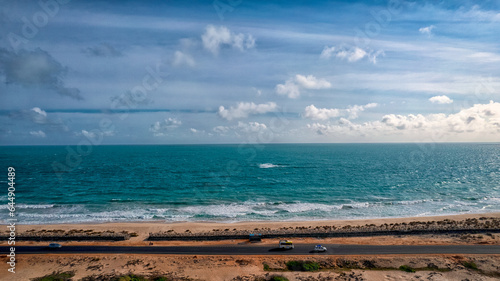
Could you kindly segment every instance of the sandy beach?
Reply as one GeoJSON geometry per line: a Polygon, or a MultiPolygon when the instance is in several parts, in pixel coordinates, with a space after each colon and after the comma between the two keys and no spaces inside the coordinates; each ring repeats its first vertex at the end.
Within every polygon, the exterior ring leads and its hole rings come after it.
{"type": "MultiPolygon", "coordinates": [[[[446,216],[370,219],[348,220],[295,221],[270,222],[266,221],[226,223],[210,222],[181,222],[177,223],[151,222],[110,223],[92,224],[67,224],[45,225],[17,225],[17,235],[24,233],[53,233],[57,231],[61,233],[73,232],[86,233],[90,231],[97,233],[117,233],[125,231],[133,235],[129,240],[112,242],[117,245],[140,245],[149,244],[147,240],[150,233],[172,232],[181,234],[187,232],[194,233],[224,233],[224,231],[245,231],[258,233],[264,230],[272,230],[298,228],[312,229],[324,226],[333,226],[338,229],[347,226],[356,226],[412,223],[413,222],[427,222],[448,220],[455,221],[463,221],[467,219],[474,219],[487,218],[500,219],[500,213],[486,213],[484,214],[466,214],[446,216]]],[[[454,239],[450,236],[443,235],[430,239],[429,235],[401,237],[362,237],[340,238],[326,238],[327,242],[375,244],[393,243],[398,244],[438,244],[445,239],[443,243],[468,243],[467,239],[454,239]]],[[[155,241],[154,245],[164,245],[184,243],[200,243],[209,244],[226,243],[223,241],[207,241],[201,242],[155,241]]],[[[111,243],[109,242],[84,242],[73,241],[60,243],[73,244],[78,244],[111,243]]],[[[19,245],[33,245],[46,243],[31,241],[18,241],[19,245]]],[[[317,240],[313,238],[301,238],[302,241],[317,240]]],[[[268,241],[264,240],[263,243],[275,243],[276,240],[268,241]]]]}
{"type": "MultiPolygon", "coordinates": [[[[52,254],[40,255],[18,255],[18,272],[14,279],[10,276],[0,277],[0,280],[26,280],[55,272],[74,272],[74,280],[92,276],[98,279],[84,279],[87,280],[112,280],[105,278],[127,274],[137,274],[145,276],[167,275],[171,280],[269,280],[274,275],[278,274],[292,280],[471,280],[496,280],[500,275],[500,255],[424,255],[372,256],[235,256],[195,256],[157,255],[151,256],[115,254],[111,255],[97,254],[59,255],[52,254]],[[320,263],[323,269],[317,272],[298,272],[286,270],[285,263],[291,260],[308,260],[320,263]],[[408,265],[414,268],[419,268],[416,273],[403,272],[397,269],[402,265],[408,265]],[[473,262],[479,269],[471,269],[464,266],[468,262],[473,262]],[[263,264],[267,264],[271,270],[264,270],[263,264]],[[373,269],[366,264],[375,264],[373,269]]],[[[69,232],[98,233],[126,232],[133,235],[126,241],[73,241],[57,242],[63,245],[142,245],[157,246],[180,245],[224,245],[242,243],[246,240],[196,241],[154,241],[153,245],[147,239],[150,233],[164,232],[187,233],[206,233],[230,230],[257,232],[263,230],[322,227],[327,225],[336,227],[393,224],[411,224],[417,222],[440,222],[457,223],[465,220],[494,221],[500,218],[500,213],[487,213],[485,214],[468,214],[448,216],[374,219],[289,222],[249,222],[227,223],[197,222],[168,223],[160,222],[84,224],[32,225],[18,225],[17,236],[26,233],[65,233],[69,232]]],[[[296,238],[293,243],[358,244],[389,245],[467,245],[475,244],[500,245],[500,233],[493,231],[492,233],[462,234],[440,234],[357,237],[342,237],[318,239],[314,237],[296,238]]],[[[17,241],[16,245],[45,245],[49,242],[29,241],[17,241]]],[[[277,239],[263,239],[262,244],[277,244],[277,239]]],[[[7,244],[2,240],[1,245],[7,244]]]]}

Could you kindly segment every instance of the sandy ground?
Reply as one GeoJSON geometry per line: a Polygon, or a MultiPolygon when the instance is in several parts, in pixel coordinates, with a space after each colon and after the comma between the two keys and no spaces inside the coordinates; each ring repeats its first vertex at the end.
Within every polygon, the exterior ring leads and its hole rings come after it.
{"type": "MultiPolygon", "coordinates": [[[[284,276],[291,280],[368,280],[372,281],[405,280],[500,280],[500,255],[480,255],[468,256],[458,255],[448,256],[444,255],[424,256],[350,256],[346,257],[332,256],[250,256],[176,256],[159,255],[153,256],[131,255],[24,255],[19,258],[15,274],[0,274],[0,280],[18,280],[27,281],[34,277],[40,277],[55,271],[75,271],[74,280],[79,280],[84,277],[111,274],[125,274],[132,273],[146,276],[159,275],[169,276],[173,280],[206,280],[210,281],[231,280],[253,280],[257,277],[265,278],[274,275],[284,276]],[[316,272],[301,272],[283,271],[286,267],[284,263],[291,260],[307,260],[319,262],[326,269],[316,272]],[[402,265],[407,265],[417,269],[417,273],[408,273],[396,269],[402,265]],[[478,270],[469,269],[463,266],[464,261],[474,262],[477,266],[478,270]],[[366,269],[367,261],[380,269],[366,269]],[[271,271],[264,271],[263,263],[270,266],[271,271]],[[430,266],[438,269],[433,270],[426,268],[430,266]],[[351,269],[357,266],[361,269],[351,269]]],[[[3,264],[0,270],[7,270],[3,264]]]]}
{"type": "MultiPolygon", "coordinates": [[[[7,256],[0,257],[0,280],[21,280],[25,281],[57,271],[75,271],[75,276],[72,280],[79,280],[84,277],[111,274],[126,274],[131,273],[149,276],[160,274],[168,276],[173,280],[254,280],[258,278],[268,279],[273,275],[282,275],[291,280],[459,280],[500,280],[500,255],[448,256],[444,255],[408,256],[212,256],[174,255],[124,255],[120,254],[106,255],[63,255],[48,254],[44,255],[17,255],[16,274],[7,273],[7,256]],[[323,269],[313,273],[284,271],[286,262],[292,260],[313,260],[319,263],[323,269]],[[438,270],[419,270],[415,273],[408,273],[396,269],[403,265],[408,265],[414,268],[438,267],[438,270]],[[464,267],[463,261],[471,261],[478,265],[478,271],[464,267]],[[377,269],[365,268],[366,261],[370,261],[377,269]],[[271,271],[264,271],[263,263],[270,265],[271,271]]],[[[57,225],[19,225],[16,230],[18,234],[28,231],[71,230],[113,231],[118,232],[125,231],[138,234],[129,240],[117,242],[60,242],[64,245],[147,245],[151,242],[145,241],[150,232],[161,232],[171,230],[180,233],[189,230],[193,233],[209,232],[218,229],[252,230],[269,228],[276,229],[283,227],[310,227],[329,225],[340,227],[347,225],[384,224],[418,221],[461,220],[469,218],[493,217],[500,218],[500,213],[489,213],[452,216],[358,220],[295,222],[246,222],[225,224],[219,223],[150,223],[63,224],[57,225]]],[[[475,244],[500,244],[500,233],[487,233],[483,234],[462,234],[364,237],[318,239],[314,238],[294,239],[294,243],[371,244],[385,245],[394,244],[416,245],[475,244]]],[[[154,242],[153,246],[166,245],[203,245],[248,243],[242,240],[196,242],[166,241],[154,242]]],[[[15,245],[45,245],[49,242],[19,242],[15,245]]],[[[264,239],[263,244],[276,244],[278,239],[264,239]]],[[[6,245],[6,241],[1,241],[0,245],[6,245]]]]}
{"type": "MultiPolygon", "coordinates": [[[[449,216],[422,217],[375,219],[349,220],[311,221],[293,222],[249,222],[227,223],[197,222],[168,223],[160,222],[126,223],[80,224],[36,225],[17,225],[17,235],[27,231],[42,231],[62,230],[66,231],[75,230],[82,231],[91,230],[96,232],[107,231],[136,233],[137,236],[125,241],[111,242],[61,242],[61,244],[82,245],[106,244],[119,245],[149,245],[147,239],[150,233],[165,232],[171,230],[181,234],[188,230],[192,233],[210,232],[215,229],[222,230],[228,229],[233,230],[247,230],[258,233],[258,229],[278,229],[284,227],[309,227],[313,228],[317,226],[332,225],[339,228],[348,225],[353,226],[371,224],[380,225],[386,223],[402,223],[436,221],[447,219],[459,221],[469,218],[476,218],[487,217],[500,218],[500,213],[488,213],[486,214],[469,214],[449,216]]],[[[500,243],[500,234],[493,234],[489,235],[439,235],[403,236],[399,237],[389,236],[342,238],[332,238],[322,239],[323,243],[364,244],[377,244],[381,245],[396,244],[416,245],[449,244],[496,244],[500,243]]],[[[229,241],[182,242],[176,241],[154,241],[154,245],[166,245],[211,244],[225,244],[229,241]]],[[[319,239],[313,238],[295,239],[298,243],[316,243],[319,239]]],[[[16,245],[44,245],[48,242],[20,242],[16,245]]],[[[277,243],[277,240],[264,240],[263,243],[277,243]]],[[[241,243],[245,241],[231,240],[230,243],[241,243]]],[[[5,245],[7,241],[0,241],[0,245],[5,245]]]]}

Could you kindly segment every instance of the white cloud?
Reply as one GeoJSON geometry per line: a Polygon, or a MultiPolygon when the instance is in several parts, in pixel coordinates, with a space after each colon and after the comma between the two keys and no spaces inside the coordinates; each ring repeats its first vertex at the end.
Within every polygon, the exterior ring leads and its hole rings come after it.
{"type": "Polygon", "coordinates": [[[44,117],[47,117],[47,113],[39,108],[40,107],[33,107],[35,108],[30,109],[34,112],[44,117]]]}
{"type": "Polygon", "coordinates": [[[38,107],[35,107],[31,109],[31,115],[32,119],[35,123],[42,124],[46,123],[47,121],[47,113],[38,107]]]}
{"type": "Polygon", "coordinates": [[[174,58],[173,63],[174,66],[179,66],[186,65],[192,67],[195,65],[195,61],[194,60],[190,55],[180,51],[176,51],[174,54],[174,58]]]}
{"type": "Polygon", "coordinates": [[[298,98],[300,95],[300,91],[298,86],[290,79],[285,82],[285,84],[280,84],[276,85],[275,90],[277,94],[281,95],[285,95],[293,99],[298,98]]]}
{"type": "Polygon", "coordinates": [[[336,47],[334,46],[331,47],[325,46],[320,56],[321,58],[326,59],[330,58],[331,56],[335,54],[336,47]]]}
{"type": "Polygon", "coordinates": [[[330,88],[332,84],[324,79],[318,79],[312,75],[305,76],[298,74],[295,77],[295,81],[301,86],[304,88],[309,89],[321,89],[330,88]]]}
{"type": "Polygon", "coordinates": [[[314,105],[310,105],[306,107],[302,116],[309,119],[316,120],[326,120],[337,117],[344,116],[348,116],[349,119],[354,119],[358,117],[359,113],[367,109],[376,107],[379,105],[376,103],[370,103],[365,105],[357,105],[351,106],[346,109],[339,109],[333,108],[329,109],[325,108],[318,108],[314,105]]]}
{"type": "Polygon", "coordinates": [[[246,133],[257,133],[267,129],[267,127],[265,124],[256,122],[247,122],[249,123],[238,122],[237,128],[246,133]]]}
{"type": "Polygon", "coordinates": [[[432,34],[432,30],[436,27],[434,25],[430,25],[430,26],[420,28],[419,31],[421,34],[425,34],[429,36],[433,35],[432,34]]]}
{"type": "MultiPolygon", "coordinates": [[[[480,75],[468,75],[432,72],[410,72],[406,73],[364,73],[362,76],[357,73],[342,73],[337,75],[332,78],[336,81],[333,85],[337,91],[361,90],[368,89],[379,91],[398,91],[410,94],[414,93],[418,88],[418,92],[423,92],[434,95],[454,95],[458,94],[467,95],[480,91],[482,99],[487,100],[492,99],[496,93],[495,89],[500,88],[500,77],[494,76],[487,77],[480,75]]],[[[497,60],[500,61],[500,55],[497,60]]]]}
{"type": "Polygon", "coordinates": [[[215,133],[224,134],[228,132],[230,128],[226,126],[217,126],[212,129],[215,133]]]}
{"type": "Polygon", "coordinates": [[[470,20],[475,20],[489,22],[496,22],[500,21],[500,13],[496,10],[491,10],[489,11],[485,10],[481,10],[480,6],[478,5],[474,5],[470,10],[466,11],[463,8],[456,12],[455,16],[457,21],[470,20]]]}
{"type": "Polygon", "coordinates": [[[201,130],[193,128],[190,128],[190,131],[194,134],[204,134],[205,132],[205,130],[201,130]]]}
{"type": "Polygon", "coordinates": [[[368,60],[374,64],[378,63],[377,62],[377,58],[381,55],[383,56],[386,54],[381,50],[377,50],[379,51],[369,53],[368,56],[368,60]]]}
{"type": "Polygon", "coordinates": [[[334,123],[323,124],[319,123],[308,124],[308,128],[321,135],[349,136],[366,136],[379,141],[383,139],[405,141],[491,141],[498,140],[498,135],[500,132],[500,103],[496,103],[492,101],[488,104],[477,104],[469,108],[463,109],[457,113],[448,115],[444,114],[431,114],[427,115],[417,114],[402,115],[390,114],[383,116],[380,121],[375,121],[358,124],[343,118],[334,123]]]}
{"type": "Polygon", "coordinates": [[[370,104],[362,105],[355,105],[350,107],[345,110],[348,115],[349,119],[355,119],[358,117],[359,113],[364,111],[366,109],[374,108],[378,106],[378,104],[376,103],[368,103],[370,104]]]}
{"type": "Polygon", "coordinates": [[[266,124],[257,122],[244,122],[238,121],[238,125],[228,126],[217,126],[212,129],[216,134],[226,136],[231,135],[242,138],[247,138],[253,135],[253,136],[261,134],[267,131],[268,127],[266,124]]]}
{"type": "Polygon", "coordinates": [[[308,118],[314,120],[327,120],[331,118],[337,117],[341,114],[339,109],[318,108],[313,105],[308,105],[305,109],[303,116],[304,118],[308,118]]]}
{"type": "Polygon", "coordinates": [[[355,62],[363,58],[367,55],[367,52],[364,50],[358,47],[354,47],[349,50],[341,50],[335,55],[339,58],[346,59],[350,62],[355,62]]]}
{"type": "Polygon", "coordinates": [[[446,95],[442,95],[440,96],[436,96],[429,98],[429,102],[430,101],[433,103],[444,104],[448,104],[453,103],[453,100],[446,96],[446,95]]]}
{"type": "Polygon", "coordinates": [[[252,87],[252,90],[256,91],[256,96],[261,96],[262,94],[262,90],[258,89],[254,87],[252,87]]]}
{"type": "Polygon", "coordinates": [[[176,119],[177,118],[169,118],[162,121],[158,121],[151,125],[149,129],[154,135],[155,136],[163,136],[167,135],[168,132],[179,127],[182,123],[181,121],[176,119]]]}
{"type": "Polygon", "coordinates": [[[37,131],[30,131],[30,135],[37,137],[44,138],[46,137],[46,134],[41,130],[37,131]]]}
{"type": "Polygon", "coordinates": [[[220,49],[220,45],[227,44],[231,44],[232,40],[232,36],[228,28],[222,26],[218,28],[212,25],[206,26],[206,32],[202,36],[203,46],[210,51],[215,55],[217,55],[220,49]]]}
{"type": "Polygon", "coordinates": [[[374,51],[370,50],[366,50],[356,46],[351,48],[339,47],[332,46],[332,47],[325,46],[321,54],[320,53],[320,58],[327,59],[331,58],[333,56],[337,57],[337,58],[346,60],[350,62],[356,62],[364,58],[366,58],[375,65],[376,65],[378,56],[385,54],[382,50],[374,51]]]}
{"type": "Polygon", "coordinates": [[[81,132],[81,136],[82,135],[89,139],[95,139],[96,135],[97,136],[94,132],[90,132],[86,130],[82,130],[81,132]]]}
{"type": "Polygon", "coordinates": [[[277,94],[281,95],[285,95],[292,99],[300,97],[300,88],[307,89],[322,89],[331,88],[332,84],[324,79],[319,79],[312,75],[305,76],[303,75],[297,74],[294,78],[288,79],[284,84],[280,84],[276,85],[275,90],[277,94]]]}
{"type": "Polygon", "coordinates": [[[477,61],[485,62],[490,63],[500,62],[500,55],[494,53],[488,52],[476,52],[466,56],[469,58],[471,58],[477,61]]]}
{"type": "Polygon", "coordinates": [[[96,130],[89,131],[85,130],[81,130],[81,132],[80,133],[76,133],[77,136],[83,136],[89,139],[99,139],[105,136],[113,136],[115,135],[115,131],[107,130],[108,131],[96,130]]]}
{"type": "Polygon", "coordinates": [[[273,102],[269,102],[265,104],[256,104],[252,102],[251,103],[247,102],[239,102],[235,108],[231,106],[228,110],[224,106],[220,106],[218,112],[219,116],[227,120],[237,119],[241,118],[245,118],[252,114],[263,114],[269,112],[275,111],[277,108],[277,104],[273,102]]]}
{"type": "Polygon", "coordinates": [[[240,34],[234,35],[233,36],[233,41],[232,46],[237,49],[241,51],[243,51],[246,49],[250,49],[255,47],[255,38],[251,35],[249,34],[245,35],[241,33],[240,34]]]}
{"type": "Polygon", "coordinates": [[[208,25],[205,32],[202,36],[202,40],[204,48],[208,50],[214,54],[214,55],[218,55],[221,47],[226,46],[230,46],[239,50],[242,51],[256,47],[255,46],[255,39],[252,35],[248,34],[241,34],[243,33],[236,34],[232,33],[227,27],[223,26],[216,27],[212,25],[208,25]]]}
{"type": "Polygon", "coordinates": [[[39,107],[32,107],[34,108],[23,110],[15,111],[11,111],[8,116],[10,118],[16,120],[22,120],[32,122],[36,124],[43,125],[38,128],[42,128],[44,130],[65,132],[69,132],[69,129],[60,118],[50,118],[48,113],[39,107]]]}

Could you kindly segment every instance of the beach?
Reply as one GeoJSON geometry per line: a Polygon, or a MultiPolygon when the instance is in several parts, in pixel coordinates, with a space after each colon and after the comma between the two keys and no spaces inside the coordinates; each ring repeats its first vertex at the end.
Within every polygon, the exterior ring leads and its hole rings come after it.
{"type": "MultiPolygon", "coordinates": [[[[401,280],[405,278],[419,276],[425,280],[493,280],[495,272],[499,272],[500,254],[498,255],[425,255],[360,256],[256,256],[178,255],[153,255],[93,254],[57,255],[53,254],[35,255],[19,255],[18,260],[18,278],[28,278],[39,277],[54,271],[75,271],[75,278],[81,278],[94,274],[126,274],[133,273],[148,276],[161,273],[169,276],[175,280],[219,280],[251,280],[257,276],[269,276],[273,274],[282,274],[291,280],[313,280],[300,278],[312,277],[316,280],[335,280],[327,278],[347,278],[339,280],[401,280]],[[285,261],[297,259],[316,261],[323,265],[325,269],[315,273],[294,272],[286,271],[285,261]],[[341,259],[355,261],[361,265],[366,259],[374,262],[379,269],[375,270],[361,266],[346,269],[338,266],[341,259]],[[408,264],[415,268],[426,268],[416,273],[408,273],[395,270],[402,264],[408,264]],[[471,259],[481,268],[481,272],[464,268],[463,262],[471,259]],[[445,271],[427,269],[429,264],[436,265],[445,271]],[[263,263],[271,266],[272,271],[264,271],[263,263]]],[[[184,233],[188,231],[193,234],[222,233],[226,230],[251,232],[291,229],[313,229],[317,227],[332,226],[342,229],[347,226],[356,227],[390,224],[420,225],[418,223],[445,222],[451,225],[466,221],[487,222],[500,220],[500,213],[484,213],[482,214],[465,214],[448,216],[347,220],[299,221],[293,222],[243,222],[231,223],[197,222],[164,223],[156,222],[144,222],[88,224],[23,225],[17,226],[17,236],[27,233],[57,233],[80,232],[84,233],[125,232],[132,234],[130,239],[122,241],[53,241],[64,245],[99,245],[162,246],[187,245],[232,245],[248,242],[246,240],[184,241],[148,241],[149,233],[184,233]]],[[[464,234],[447,233],[414,235],[386,235],[355,237],[339,237],[325,238],[309,237],[293,238],[295,244],[360,244],[383,245],[500,245],[500,228],[496,227],[491,232],[485,231],[480,233],[464,234]]],[[[18,241],[15,245],[47,245],[47,241],[18,241]]],[[[258,245],[267,245],[271,248],[277,245],[278,239],[264,239],[258,245]]],[[[4,240],[0,245],[7,244],[4,240]]]]}
{"type": "Polygon", "coordinates": [[[442,281],[500,281],[500,49],[500,1],[426,1],[403,0],[371,1],[253,1],[231,0],[193,1],[81,1],[59,0],[19,1],[0,0],[0,86],[0,281],[442,281]]]}
{"type": "MultiPolygon", "coordinates": [[[[442,216],[466,213],[485,213],[500,212],[499,165],[496,155],[500,153],[498,146],[482,144],[435,144],[431,154],[415,163],[410,156],[419,151],[417,144],[277,144],[263,146],[262,151],[250,159],[235,145],[165,146],[98,146],[82,162],[78,169],[48,177],[39,176],[54,174],[51,163],[65,157],[65,148],[57,146],[40,149],[36,147],[18,147],[0,148],[0,152],[8,163],[18,162],[18,167],[31,167],[18,170],[17,184],[16,217],[21,224],[81,224],[133,222],[220,222],[277,221],[352,220],[372,218],[442,216]],[[129,163],[130,156],[138,165],[129,163]]],[[[0,222],[6,222],[9,217],[7,212],[0,212],[0,222]]]]}
{"type": "MultiPolygon", "coordinates": [[[[298,248],[319,245],[476,245],[481,246],[500,245],[500,210],[499,203],[497,145],[440,144],[433,147],[433,153],[417,162],[409,160],[418,147],[414,144],[292,144],[267,145],[251,160],[236,145],[166,146],[99,146],[83,161],[77,170],[57,174],[57,178],[38,176],[42,174],[53,174],[51,163],[65,156],[63,147],[54,146],[42,150],[32,147],[2,149],[8,162],[18,161],[20,167],[34,167],[16,171],[16,246],[45,246],[57,242],[64,248],[70,246],[140,246],[144,247],[177,246],[225,246],[249,245],[249,234],[262,234],[262,240],[255,245],[270,249],[277,248],[279,240],[290,239],[298,248]],[[234,169],[227,170],[230,162],[234,169]]],[[[128,274],[137,274],[150,278],[160,275],[174,280],[269,280],[274,275],[282,275],[291,280],[413,280],[493,280],[499,276],[499,259],[497,253],[485,255],[337,255],[331,248],[326,255],[284,255],[269,256],[230,254],[143,255],[133,254],[57,254],[49,252],[42,254],[18,254],[16,275],[0,277],[6,280],[28,280],[56,272],[70,272],[74,281],[108,280],[128,274]],[[285,263],[305,261],[314,263],[315,272],[302,272],[289,269],[285,263]],[[400,266],[415,268],[416,273],[399,271],[400,266]]],[[[6,246],[10,233],[6,229],[0,233],[0,246],[6,246]]],[[[1,212],[0,221],[5,224],[10,218],[7,212],[1,212]]]]}
{"type": "MultiPolygon", "coordinates": [[[[222,234],[226,231],[240,231],[252,233],[259,233],[265,230],[277,230],[285,228],[301,228],[312,229],[324,226],[333,226],[338,229],[342,229],[346,226],[358,226],[392,224],[399,224],[417,222],[425,222],[449,220],[458,222],[468,219],[491,218],[500,219],[500,213],[487,213],[483,214],[467,214],[443,216],[373,219],[345,220],[292,221],[286,222],[281,221],[271,222],[266,221],[244,222],[229,223],[207,222],[184,222],[172,223],[150,222],[109,223],[87,224],[63,224],[41,225],[18,225],[18,234],[29,232],[44,232],[49,233],[55,231],[77,231],[82,233],[86,231],[119,233],[125,231],[129,233],[136,233],[129,240],[113,242],[118,244],[137,245],[148,244],[147,239],[150,233],[172,232],[182,234],[188,232],[195,234],[198,233],[218,233],[222,234]]],[[[350,241],[375,240],[380,238],[352,237],[354,238],[341,238],[350,241]]],[[[155,241],[155,243],[179,243],[175,241],[155,241]]],[[[71,241],[71,243],[100,243],[98,242],[81,242],[71,241]]],[[[18,242],[22,244],[35,244],[31,241],[29,242],[18,242]]],[[[428,239],[423,239],[422,243],[431,243],[428,239]]],[[[202,243],[220,243],[212,241],[205,241],[202,243]]]]}

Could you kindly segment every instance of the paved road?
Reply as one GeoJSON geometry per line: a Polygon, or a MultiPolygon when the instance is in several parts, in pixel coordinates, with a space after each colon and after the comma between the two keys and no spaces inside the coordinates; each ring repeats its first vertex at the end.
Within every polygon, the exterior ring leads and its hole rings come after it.
{"type": "MultiPolygon", "coordinates": [[[[248,245],[197,246],[64,246],[59,249],[51,249],[41,246],[16,246],[16,255],[23,254],[44,254],[49,253],[72,254],[82,253],[95,254],[170,254],[193,255],[307,255],[311,254],[328,255],[378,255],[401,254],[500,254],[500,245],[471,245],[463,246],[459,245],[447,246],[416,246],[400,245],[386,246],[364,245],[352,245],[322,244],[329,249],[324,253],[315,253],[311,251],[315,246],[312,244],[301,244],[295,245],[295,249],[289,250],[282,250],[267,246],[256,244],[248,245]]],[[[8,255],[9,247],[2,246],[0,249],[1,256],[8,255]]]]}

